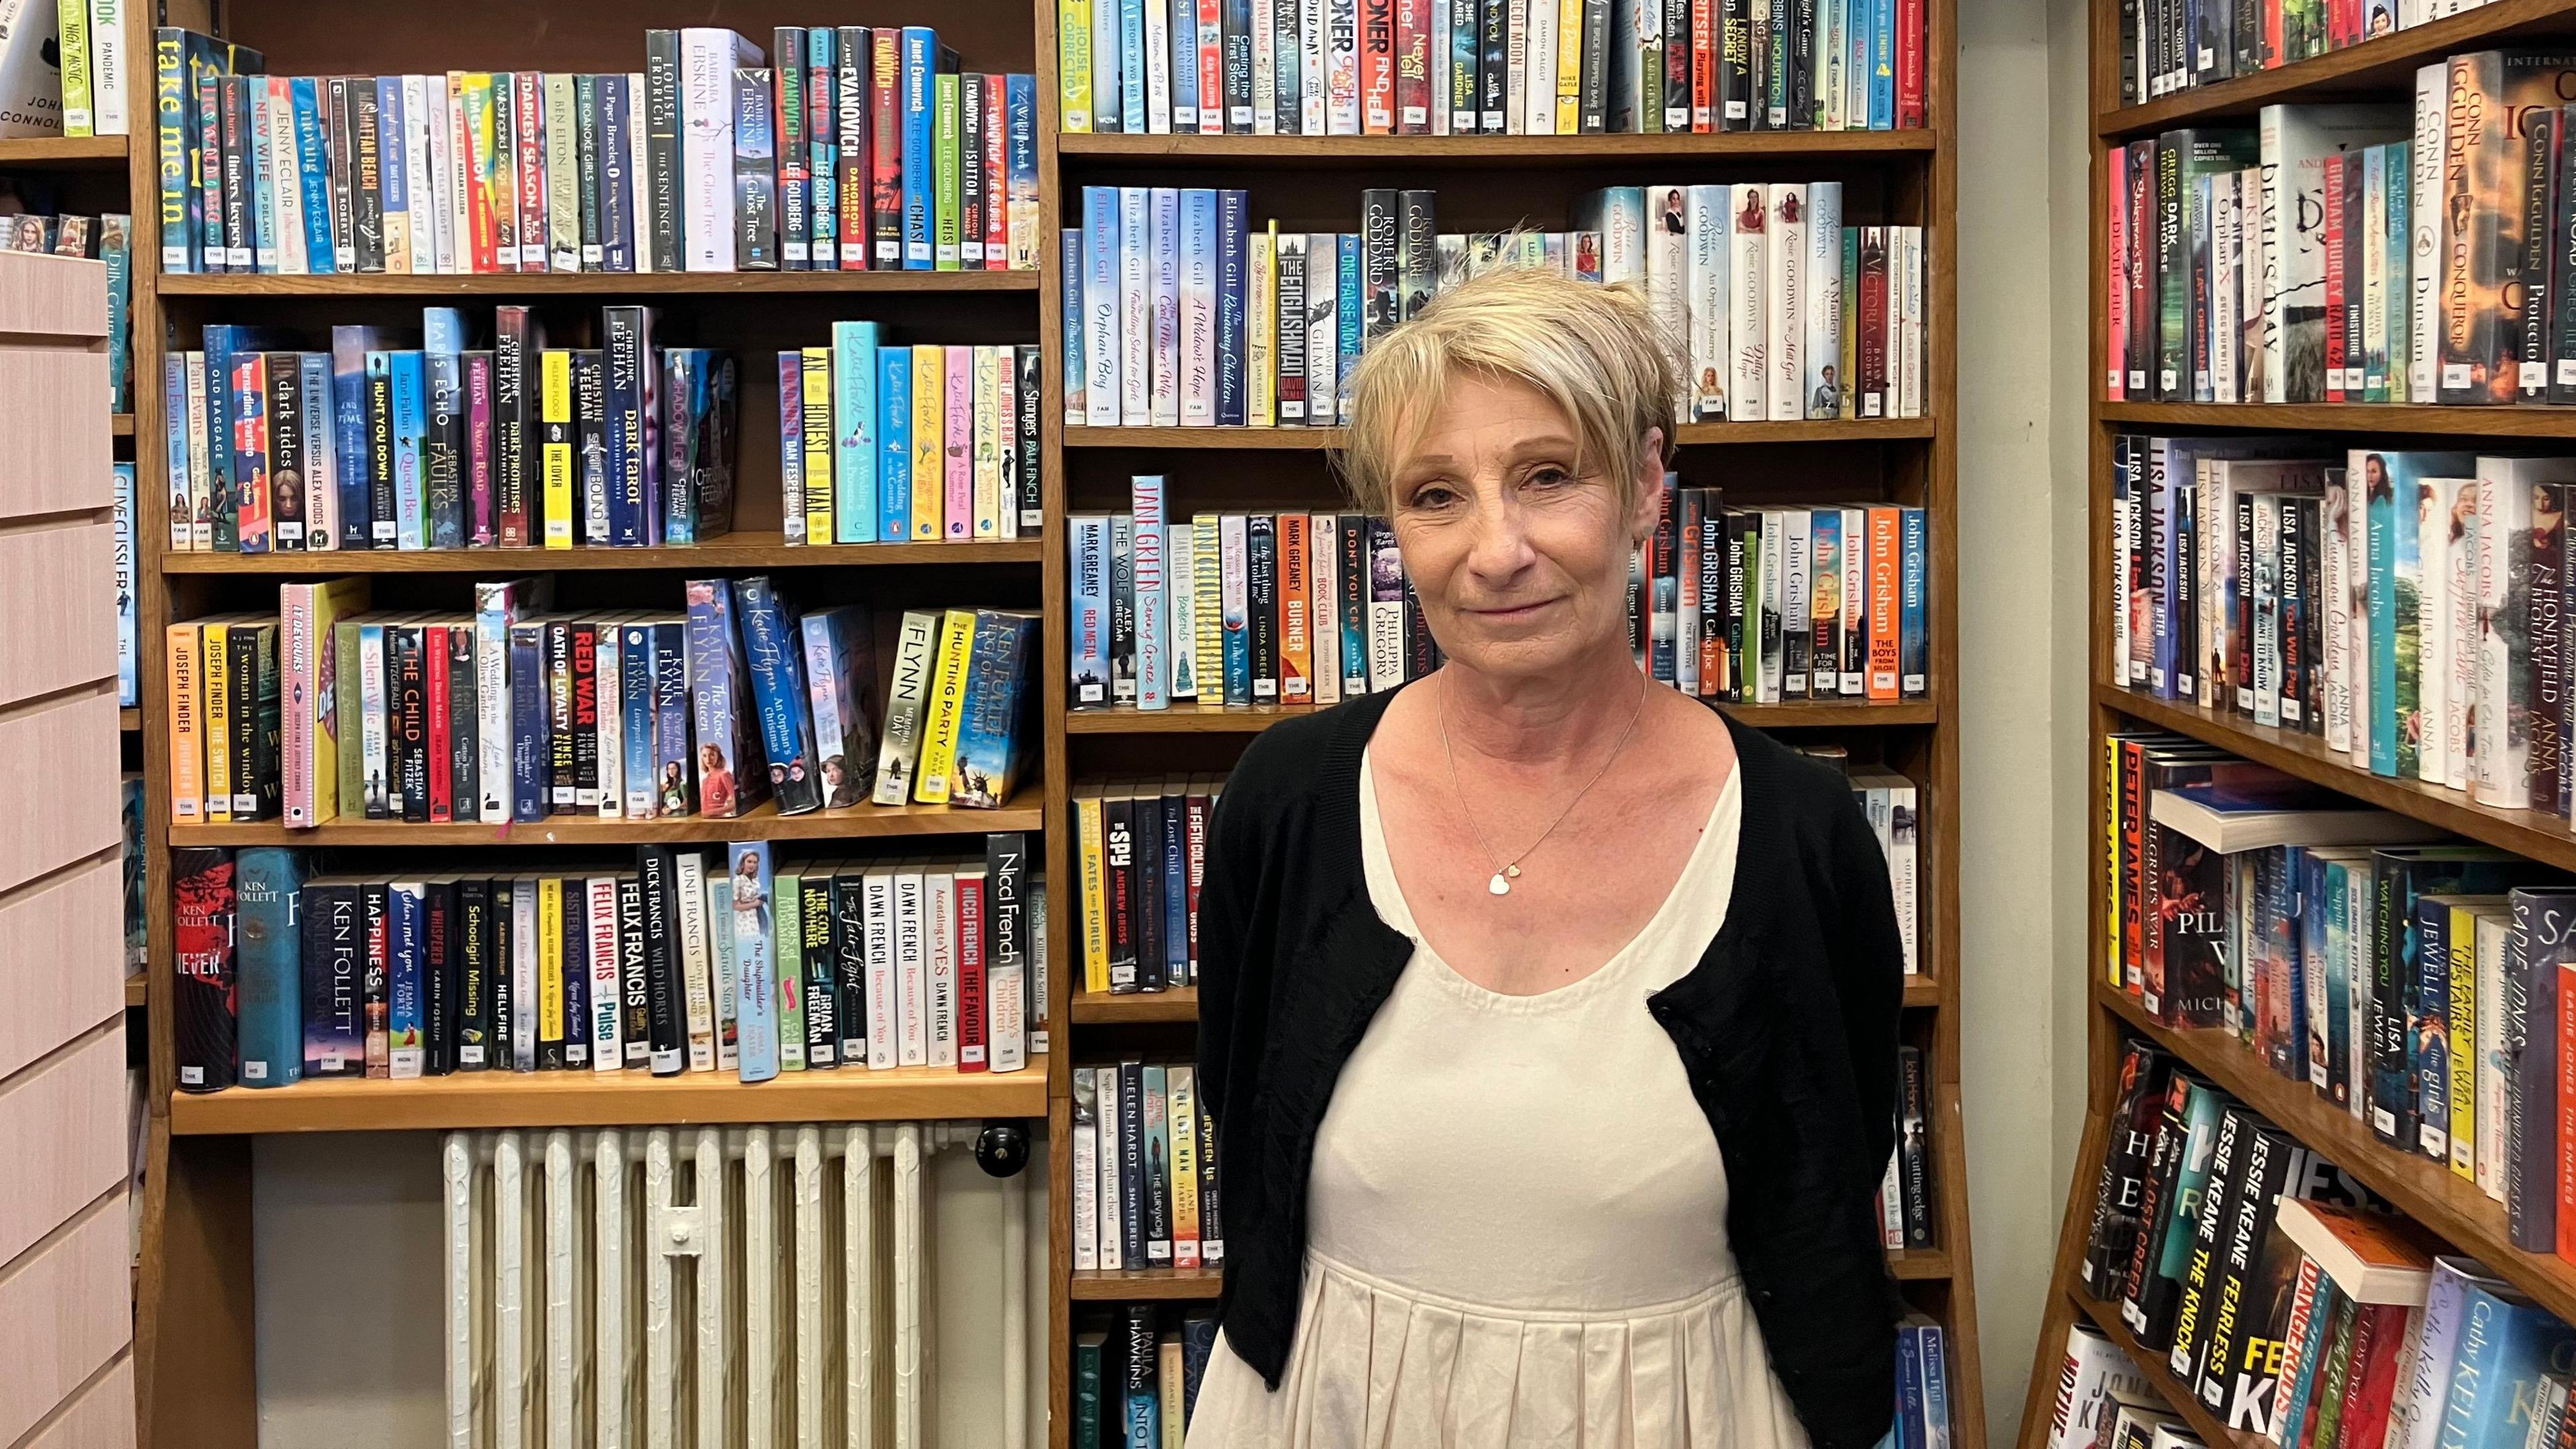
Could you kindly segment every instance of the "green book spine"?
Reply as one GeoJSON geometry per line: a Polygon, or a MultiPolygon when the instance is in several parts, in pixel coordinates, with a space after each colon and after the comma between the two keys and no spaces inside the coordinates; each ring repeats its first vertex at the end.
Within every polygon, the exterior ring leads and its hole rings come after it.
{"type": "Polygon", "coordinates": [[[806,1067],[802,964],[801,875],[780,871],[776,876],[773,895],[780,1065],[781,1071],[803,1071],[806,1067]]]}
{"type": "Polygon", "coordinates": [[[1103,1449],[1100,1431],[1102,1364],[1105,1335],[1093,1332],[1077,1335],[1074,1348],[1073,1417],[1071,1441],[1074,1449],[1103,1449]]]}
{"type": "Polygon", "coordinates": [[[960,268],[960,244],[962,171],[960,153],[960,77],[954,73],[941,73],[935,78],[934,243],[935,270],[955,271],[960,268]]]}

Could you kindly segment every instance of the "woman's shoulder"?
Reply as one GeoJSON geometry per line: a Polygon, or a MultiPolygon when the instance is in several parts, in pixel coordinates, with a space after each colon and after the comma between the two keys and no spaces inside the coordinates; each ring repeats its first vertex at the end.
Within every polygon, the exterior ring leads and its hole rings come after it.
{"type": "Polygon", "coordinates": [[[1348,774],[1355,790],[1358,760],[1392,694],[1362,696],[1316,710],[1283,715],[1253,738],[1228,774],[1220,798],[1222,809],[1236,820],[1268,826],[1283,824],[1333,780],[1348,774]]]}
{"type": "Polygon", "coordinates": [[[1829,761],[1797,751],[1761,730],[1729,719],[1739,767],[1743,773],[1748,805],[1760,804],[1767,812],[1801,833],[1828,839],[1846,816],[1858,817],[1858,810],[1847,775],[1829,761]]]}

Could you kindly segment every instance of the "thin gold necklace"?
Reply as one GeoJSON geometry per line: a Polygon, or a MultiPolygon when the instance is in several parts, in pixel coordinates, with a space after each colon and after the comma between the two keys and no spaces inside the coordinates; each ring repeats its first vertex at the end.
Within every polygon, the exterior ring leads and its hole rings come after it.
{"type": "MultiPolygon", "coordinates": [[[[1511,881],[1522,875],[1520,863],[1534,853],[1601,779],[1624,750],[1640,721],[1648,682],[1641,673],[1638,698],[1627,726],[1595,775],[1580,788],[1535,841],[1514,856],[1500,860],[1488,881],[1489,894],[1499,897],[1509,894],[1511,881]]],[[[1490,862],[1498,859],[1476,821],[1460,783],[1446,722],[1446,677],[1444,673],[1435,702],[1441,740],[1453,788],[1471,833],[1490,862]]]]}

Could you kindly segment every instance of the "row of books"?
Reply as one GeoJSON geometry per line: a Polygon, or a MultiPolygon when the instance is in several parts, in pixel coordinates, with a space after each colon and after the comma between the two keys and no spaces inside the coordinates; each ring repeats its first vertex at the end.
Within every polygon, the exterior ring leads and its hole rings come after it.
{"type": "Polygon", "coordinates": [[[1924,376],[1924,235],[1918,226],[1843,226],[1841,182],[1607,188],[1579,200],[1572,233],[1440,233],[1433,191],[1364,190],[1359,233],[1253,231],[1243,190],[1085,186],[1081,229],[1064,237],[1065,359],[1067,423],[1100,426],[1330,426],[1347,420],[1350,380],[1368,343],[1428,305],[1443,287],[1503,266],[1554,265],[1580,280],[1635,284],[1643,290],[1687,383],[1678,404],[1685,420],[1920,417],[1924,376]]]}
{"type": "MultiPolygon", "coordinates": [[[[2565,1362],[2576,1332],[2472,1259],[2444,1255],[2417,1225],[2390,1214],[2340,1168],[2152,1047],[2132,1042],[2123,1053],[2113,1141],[2103,1167],[2082,1271],[2084,1291],[2119,1314],[2133,1337],[2200,1405],[2232,1428],[2286,1449],[2429,1442],[2489,1449],[2558,1442],[2568,1407],[2565,1362]]],[[[2081,1426],[2129,1417],[2144,1433],[2171,1415],[2144,1387],[2134,1362],[2112,1355],[2106,1342],[2070,1339],[2051,1445],[2088,1443],[2081,1426]]]]}
{"type": "Polygon", "coordinates": [[[453,71],[431,75],[291,77],[268,75],[260,53],[179,28],[156,30],[157,143],[164,271],[268,274],[1032,269],[1038,240],[1034,76],[966,73],[930,28],[778,27],[771,56],[730,29],[647,30],[642,71],[606,74],[453,71]]]}
{"type": "Polygon", "coordinates": [[[1215,1313],[1204,1309],[1181,1310],[1168,1305],[1136,1303],[1117,1306],[1100,1315],[1081,1311],[1074,1326],[1071,1373],[1072,1443],[1079,1449],[1180,1449],[1218,1329],[1215,1313]]]}
{"type": "Polygon", "coordinates": [[[2576,111],[2559,103],[2576,76],[2576,57],[2559,51],[2487,51],[2453,56],[2417,70],[2413,105],[2265,106],[2255,128],[2217,126],[2173,131],[2110,149],[2106,164],[2109,228],[2107,397],[2140,401],[2453,404],[2576,403],[2576,265],[2553,243],[2576,216],[2576,183],[2565,138],[2576,111]],[[2511,113],[2513,126],[2479,125],[2478,117],[2511,113]]]}
{"type": "Polygon", "coordinates": [[[2121,436],[2115,440],[2111,573],[2116,597],[2129,601],[2112,619],[2112,658],[2131,688],[2319,738],[2359,769],[2462,791],[2483,804],[2569,815],[2576,713],[2563,707],[2563,629],[2570,574],[2565,516],[2576,460],[2365,448],[2333,454],[2309,440],[2258,437],[2220,440],[2121,436]]]}
{"type": "Polygon", "coordinates": [[[1683,0],[1278,0],[1065,0],[1058,8],[1062,124],[1067,132],[1292,135],[1552,135],[1783,130],[1909,130],[1925,125],[1925,6],[1918,0],[1728,0],[1695,5],[1683,0]]]}
{"type": "Polygon", "coordinates": [[[129,412],[132,408],[128,387],[130,364],[129,316],[132,270],[130,215],[111,213],[92,216],[26,211],[0,218],[0,250],[101,260],[107,269],[108,321],[108,377],[111,412],[129,412]]]}
{"type": "Polygon", "coordinates": [[[474,1071],[730,1072],[754,1082],[788,1071],[925,1067],[972,1073],[1021,1071],[1044,999],[1044,892],[1021,834],[994,834],[972,858],[786,861],[762,840],[708,848],[641,846],[630,862],[513,872],[361,870],[341,875],[299,849],[182,847],[173,854],[178,1085],[185,1091],[285,1087],[308,1077],[416,1078],[474,1071]]]}
{"type": "Polygon", "coordinates": [[[1038,623],[1032,614],[966,609],[906,611],[880,695],[874,615],[864,604],[800,611],[765,577],[688,580],[683,611],[554,612],[547,576],[476,585],[474,613],[371,612],[367,578],[282,585],[277,616],[221,615],[167,625],[165,655],[173,824],[282,820],[288,828],[314,828],[341,817],[422,822],[534,823],[559,814],[631,819],[738,818],[765,801],[782,817],[872,803],[997,808],[1009,798],[1027,761],[1038,623]]]}
{"type": "Polygon", "coordinates": [[[875,321],[835,321],[829,345],[778,351],[779,451],[785,543],[814,545],[1035,538],[1042,526],[1040,349],[1035,345],[886,345],[875,321]]]}
{"type": "Polygon", "coordinates": [[[2205,1449],[2204,1441],[2186,1428],[2134,1360],[2097,1327],[2079,1318],[2069,1325],[2065,1356],[2060,1366],[2047,1449],[2205,1449]]]}
{"type": "Polygon", "coordinates": [[[739,384],[731,355],[709,349],[657,345],[658,309],[611,305],[563,330],[573,347],[550,347],[545,321],[528,305],[497,306],[487,339],[457,307],[425,307],[421,331],[350,325],[329,328],[329,351],[300,350],[305,339],[291,330],[212,323],[201,329],[201,349],[167,353],[163,381],[172,552],[240,552],[689,544],[730,531],[734,509],[739,384]]]}
{"type": "Polygon", "coordinates": [[[1074,1069],[1071,1210],[1075,1270],[1221,1267],[1224,1257],[1214,1119],[1196,1093],[1193,1066],[1127,1060],[1114,1064],[1074,1069]]]}
{"type": "Polygon", "coordinates": [[[2133,105],[2194,87],[2283,66],[2477,8],[2487,0],[2326,0],[2316,4],[2295,0],[2121,0],[2118,37],[2120,105],[2133,105]]]}
{"type": "Polygon", "coordinates": [[[2108,877],[2111,981],[2169,1025],[2228,1030],[2278,1075],[2305,1082],[2395,1150],[2428,1157],[2506,1208],[2517,1246],[2576,1259],[2576,1201],[2561,1186],[2562,1136],[2576,1141],[2576,1096],[2561,1091],[2556,1064],[2576,1051],[2576,990],[2561,978],[2576,889],[2559,871],[2489,848],[2455,843],[2404,817],[2362,810],[2179,737],[2141,733],[2113,736],[2106,783],[2115,801],[2108,877]]]}

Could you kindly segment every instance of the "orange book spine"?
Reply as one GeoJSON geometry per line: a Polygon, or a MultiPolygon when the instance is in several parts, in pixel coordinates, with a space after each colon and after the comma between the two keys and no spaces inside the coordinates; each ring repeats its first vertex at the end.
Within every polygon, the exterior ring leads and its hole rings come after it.
{"type": "Polygon", "coordinates": [[[1311,535],[1309,515],[1284,513],[1277,516],[1279,563],[1278,602],[1282,704],[1307,704],[1313,701],[1312,641],[1309,627],[1313,573],[1310,544],[1311,535]]]}
{"type": "Polygon", "coordinates": [[[204,791],[204,732],[201,695],[199,625],[180,622],[166,627],[165,641],[171,816],[172,824],[202,824],[204,791]]]}
{"type": "Polygon", "coordinates": [[[1899,601],[1902,568],[1900,542],[1901,510],[1894,506],[1873,506],[1867,510],[1869,612],[1867,698],[1893,700],[1899,697],[1901,619],[1899,601]]]}

